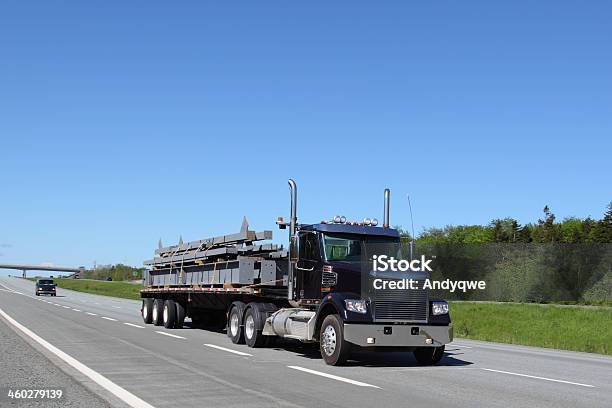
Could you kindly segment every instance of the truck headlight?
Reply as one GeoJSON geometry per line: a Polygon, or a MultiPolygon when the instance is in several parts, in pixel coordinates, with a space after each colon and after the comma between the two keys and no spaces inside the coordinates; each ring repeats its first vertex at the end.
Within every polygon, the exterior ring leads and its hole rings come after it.
{"type": "Polygon", "coordinates": [[[366,301],[361,299],[345,299],[345,305],[347,310],[353,312],[364,314],[368,311],[367,310],[366,301]]]}
{"type": "Polygon", "coordinates": [[[449,310],[448,302],[444,301],[433,301],[432,304],[432,314],[435,315],[440,315],[447,314],[449,310]]]}

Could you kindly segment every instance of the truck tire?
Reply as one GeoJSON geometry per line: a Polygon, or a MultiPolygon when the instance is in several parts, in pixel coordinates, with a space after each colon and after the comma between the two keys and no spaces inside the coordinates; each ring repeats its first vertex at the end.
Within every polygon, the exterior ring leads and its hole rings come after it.
{"type": "Polygon", "coordinates": [[[350,344],[344,339],[342,319],[336,314],[325,316],[325,318],[321,326],[319,339],[319,343],[321,355],[327,365],[344,365],[350,355],[350,344]]]}
{"type": "Polygon", "coordinates": [[[244,312],[246,307],[244,303],[240,301],[234,301],[231,306],[228,316],[227,329],[227,334],[228,336],[234,344],[245,344],[244,333],[244,312]]]}
{"type": "Polygon", "coordinates": [[[247,308],[244,317],[244,338],[247,345],[252,348],[258,348],[267,344],[267,338],[262,333],[265,317],[265,313],[263,309],[263,305],[253,302],[246,306],[247,308]]]}
{"type": "Polygon", "coordinates": [[[164,302],[163,315],[162,319],[164,327],[170,329],[175,328],[176,322],[176,306],[174,301],[169,299],[164,302]]]}
{"type": "Polygon", "coordinates": [[[152,312],[152,323],[157,326],[161,326],[163,323],[163,309],[164,301],[161,299],[154,299],[153,303],[152,312]]]}
{"type": "Polygon", "coordinates": [[[175,302],[176,310],[176,319],[175,328],[176,328],[180,329],[184,327],[184,321],[186,316],[186,312],[184,307],[179,301],[175,302]]]}
{"type": "Polygon", "coordinates": [[[413,353],[416,359],[420,365],[434,365],[438,363],[442,358],[445,350],[445,345],[438,347],[421,347],[416,349],[413,353]]]}
{"type": "Polygon", "coordinates": [[[142,301],[142,309],[141,311],[144,323],[147,324],[151,324],[152,322],[152,317],[153,299],[151,298],[144,298],[142,301]]]}

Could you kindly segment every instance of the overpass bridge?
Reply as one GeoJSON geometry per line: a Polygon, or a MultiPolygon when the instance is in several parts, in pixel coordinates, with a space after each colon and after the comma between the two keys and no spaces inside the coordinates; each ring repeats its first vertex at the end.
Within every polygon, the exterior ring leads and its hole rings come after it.
{"type": "Polygon", "coordinates": [[[77,268],[56,266],[38,265],[16,264],[0,264],[0,269],[9,269],[18,270],[22,271],[22,277],[25,278],[27,277],[26,271],[33,271],[31,270],[44,271],[67,272],[78,273],[85,271],[85,267],[82,266],[77,268]]]}

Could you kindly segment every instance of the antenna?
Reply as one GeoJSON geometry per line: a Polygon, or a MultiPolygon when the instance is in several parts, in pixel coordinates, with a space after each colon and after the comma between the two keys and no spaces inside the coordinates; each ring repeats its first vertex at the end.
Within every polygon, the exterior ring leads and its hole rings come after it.
{"type": "Polygon", "coordinates": [[[411,226],[412,234],[411,232],[412,238],[410,244],[410,255],[411,261],[413,258],[413,249],[415,237],[414,230],[413,216],[410,198],[409,194],[407,194],[407,197],[409,206],[411,221],[411,226]]]}

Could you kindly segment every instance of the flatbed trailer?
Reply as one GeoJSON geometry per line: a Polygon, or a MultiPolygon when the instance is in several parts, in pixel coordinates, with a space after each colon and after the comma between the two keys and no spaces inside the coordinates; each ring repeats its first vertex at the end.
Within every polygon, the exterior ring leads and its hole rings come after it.
{"type": "MultiPolygon", "coordinates": [[[[239,232],[185,243],[180,239],[177,245],[164,247],[160,241],[152,259],[143,263],[148,267],[143,278],[144,287],[141,291],[143,319],[145,323],[174,328],[183,327],[186,318],[191,318],[193,327],[226,328],[228,337],[236,344],[246,343],[250,347],[264,347],[279,337],[319,343],[322,357],[327,364],[338,365],[345,363],[353,350],[360,348],[412,351],[421,364],[435,364],[442,358],[445,344],[452,341],[452,327],[446,301],[429,299],[427,291],[421,288],[403,292],[372,291],[369,284],[371,272],[364,268],[358,257],[369,243],[394,245],[399,243],[399,232],[389,227],[389,189],[385,190],[383,225],[379,227],[376,219],[365,218],[363,222],[351,222],[340,216],[317,224],[297,224],[297,186],[293,180],[289,180],[291,195],[291,213],[289,223],[279,217],[276,224],[282,229],[289,229],[289,247],[259,242],[272,239],[272,231],[252,232],[245,217],[239,232]],[[434,314],[434,310],[445,312],[434,314]]],[[[410,278],[425,279],[424,273],[408,272],[385,278],[391,280],[410,278]]]]}

